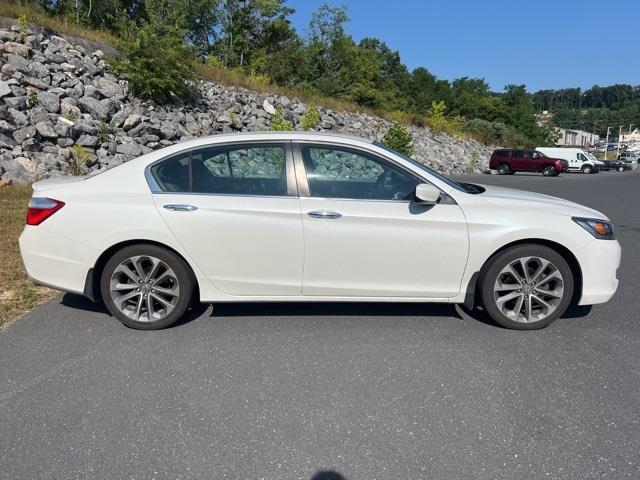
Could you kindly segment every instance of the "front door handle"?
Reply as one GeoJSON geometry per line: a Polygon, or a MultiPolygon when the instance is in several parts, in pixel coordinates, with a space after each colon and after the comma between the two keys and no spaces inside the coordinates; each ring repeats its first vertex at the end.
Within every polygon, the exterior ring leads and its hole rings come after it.
{"type": "Polygon", "coordinates": [[[338,212],[327,210],[314,210],[316,211],[311,211],[307,213],[310,217],[324,219],[338,219],[343,215],[338,212]]]}
{"type": "Polygon", "coordinates": [[[164,205],[163,208],[173,211],[194,211],[198,209],[196,206],[184,204],[167,204],[169,205],[164,205]]]}

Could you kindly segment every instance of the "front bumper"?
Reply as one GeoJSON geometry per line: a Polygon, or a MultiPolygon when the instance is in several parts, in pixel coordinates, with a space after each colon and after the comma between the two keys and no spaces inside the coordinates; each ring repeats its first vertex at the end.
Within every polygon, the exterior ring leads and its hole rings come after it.
{"type": "Polygon", "coordinates": [[[601,240],[595,239],[575,253],[582,271],[582,292],[578,305],[588,305],[604,303],[610,300],[617,290],[618,282],[616,275],[621,259],[621,248],[618,240],[601,240]]]}

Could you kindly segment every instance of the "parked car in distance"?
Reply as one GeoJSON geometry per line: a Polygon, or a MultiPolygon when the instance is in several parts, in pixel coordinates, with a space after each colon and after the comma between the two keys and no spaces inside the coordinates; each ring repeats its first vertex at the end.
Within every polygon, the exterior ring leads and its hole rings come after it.
{"type": "Polygon", "coordinates": [[[512,174],[519,172],[540,172],[545,176],[557,176],[562,172],[566,172],[568,168],[568,161],[546,155],[538,150],[524,149],[498,149],[493,152],[490,158],[490,169],[495,170],[501,175],[512,174]]]}
{"type": "Polygon", "coordinates": [[[568,163],[568,172],[581,172],[587,174],[596,173],[604,169],[604,163],[598,160],[590,153],[578,148],[544,147],[538,147],[536,150],[550,156],[566,160],[568,163]]]}
{"type": "Polygon", "coordinates": [[[502,326],[518,329],[540,329],[560,317],[572,301],[585,306],[609,301],[617,289],[621,250],[609,218],[596,210],[547,195],[454,181],[381,144],[358,138],[300,132],[265,132],[214,136],[190,140],[149,153],[94,176],[51,179],[34,183],[24,231],[18,241],[28,275],[37,283],[103,301],[109,311],[125,325],[142,330],[168,327],[183,316],[194,299],[205,303],[300,301],[437,302],[472,305],[480,302],[489,316],[502,326]]]}
{"type": "Polygon", "coordinates": [[[607,170],[615,170],[621,172],[632,169],[631,164],[620,160],[604,160],[603,162],[605,166],[604,169],[607,170]]]}

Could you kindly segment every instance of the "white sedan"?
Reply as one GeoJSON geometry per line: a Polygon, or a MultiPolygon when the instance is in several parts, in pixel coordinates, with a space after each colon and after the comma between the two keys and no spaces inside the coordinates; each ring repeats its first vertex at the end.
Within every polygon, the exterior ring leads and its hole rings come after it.
{"type": "Polygon", "coordinates": [[[480,306],[501,326],[519,329],[542,328],[561,316],[571,302],[586,305],[607,302],[616,291],[621,252],[610,222],[601,212],[557,198],[521,191],[456,182],[380,144],[361,139],[321,134],[273,132],[216,136],[187,141],[151,153],[94,176],[53,179],[36,182],[19,248],[29,275],[36,283],[102,300],[111,313],[128,327],[147,329],[165,328],[178,320],[196,299],[202,302],[313,301],[444,302],[480,306]]]}

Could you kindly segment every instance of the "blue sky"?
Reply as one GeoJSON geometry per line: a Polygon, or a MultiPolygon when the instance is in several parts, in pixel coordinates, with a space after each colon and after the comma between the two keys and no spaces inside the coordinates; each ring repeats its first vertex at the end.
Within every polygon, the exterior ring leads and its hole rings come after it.
{"type": "MultiPolygon", "coordinates": [[[[439,77],[450,80],[462,76],[485,78],[493,90],[500,91],[507,83],[526,84],[529,91],[551,88],[577,87],[588,88],[595,84],[602,86],[617,83],[640,84],[640,0],[597,1],[593,0],[510,0],[412,0],[328,0],[329,5],[346,5],[351,19],[347,30],[357,40],[367,36],[378,37],[400,53],[403,61],[411,69],[422,65],[439,77]]],[[[288,5],[297,11],[291,19],[301,33],[308,23],[312,12],[322,4],[323,0],[288,0],[288,5]]]]}

